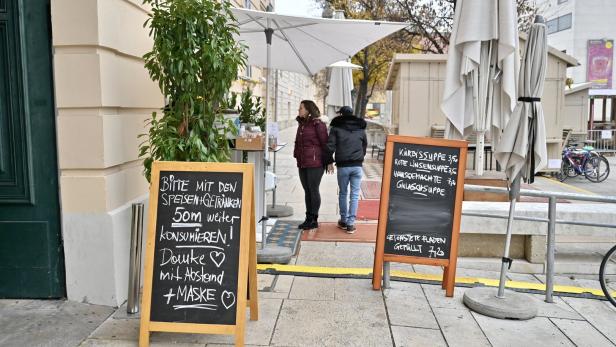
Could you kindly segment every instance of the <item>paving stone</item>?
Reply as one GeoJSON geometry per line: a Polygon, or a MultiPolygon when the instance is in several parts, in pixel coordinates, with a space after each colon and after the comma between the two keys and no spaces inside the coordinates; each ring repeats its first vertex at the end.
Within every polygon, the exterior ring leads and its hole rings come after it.
{"type": "MultiPolygon", "coordinates": [[[[276,323],[282,302],[280,299],[263,299],[259,301],[259,321],[250,321],[247,309],[245,339],[245,343],[249,345],[269,345],[270,340],[276,323]]],[[[185,343],[216,344],[234,344],[234,336],[230,335],[192,334],[153,333],[151,339],[154,342],[164,342],[169,344],[178,342],[185,343]]]]}
{"type": "Polygon", "coordinates": [[[374,253],[372,244],[353,244],[347,243],[338,245],[333,242],[302,242],[300,254],[298,258],[297,265],[304,265],[355,268],[360,267],[367,268],[373,268],[374,253]]]}
{"type": "Polygon", "coordinates": [[[563,297],[563,300],[567,303],[581,315],[586,320],[593,326],[608,338],[611,342],[616,344],[616,325],[615,321],[616,317],[616,308],[609,306],[606,302],[597,300],[576,298],[563,297]]]}
{"type": "Polygon", "coordinates": [[[545,302],[545,295],[539,294],[528,294],[536,299],[538,311],[538,316],[553,318],[560,318],[574,320],[583,320],[583,318],[560,297],[553,297],[554,303],[549,303],[545,302]]]}
{"type": "Polygon", "coordinates": [[[75,346],[87,338],[91,332],[113,313],[114,309],[110,307],[58,300],[23,300],[3,308],[0,314],[0,345],[5,346],[75,346]]]}
{"type": "Polygon", "coordinates": [[[418,265],[413,265],[414,270],[418,273],[427,274],[433,274],[442,275],[443,271],[442,267],[438,266],[418,265]]]}
{"type": "Polygon", "coordinates": [[[481,346],[490,346],[490,344],[479,326],[473,317],[469,310],[465,310],[442,308],[434,308],[434,313],[448,345],[451,347],[462,346],[472,346],[476,347],[481,346]]]}
{"type": "Polygon", "coordinates": [[[480,327],[487,337],[490,343],[494,346],[574,346],[568,338],[547,318],[539,317],[524,321],[508,320],[502,320],[481,315],[473,312],[472,313],[480,327]]]}
{"type": "Polygon", "coordinates": [[[500,277],[500,272],[491,271],[483,270],[470,269],[458,268],[456,272],[456,277],[478,278],[491,279],[499,279],[500,277]]]}
{"type": "Polygon", "coordinates": [[[416,328],[401,326],[391,326],[396,347],[426,346],[447,346],[445,340],[439,330],[416,328]]]}
{"type": "MultiPolygon", "coordinates": [[[[78,346],[80,347],[134,347],[138,346],[138,341],[112,340],[88,339],[78,346]]],[[[168,346],[179,347],[203,347],[206,345],[200,343],[196,344],[192,343],[176,343],[170,344],[166,342],[152,342],[151,340],[150,346],[155,347],[164,347],[168,346]]]]}
{"type": "Polygon", "coordinates": [[[141,321],[133,319],[108,319],[93,332],[89,337],[93,339],[116,340],[138,341],[140,322],[141,321]]]}
{"type": "Polygon", "coordinates": [[[445,292],[441,287],[441,285],[431,285],[421,284],[423,289],[426,297],[430,305],[434,308],[442,308],[463,310],[467,310],[466,306],[463,303],[463,296],[465,291],[469,289],[464,287],[455,287],[453,297],[446,297],[445,292]]]}
{"type": "Polygon", "coordinates": [[[531,274],[513,273],[507,273],[507,276],[509,280],[523,282],[539,284],[542,283],[538,278],[531,274]]]}
{"type": "Polygon", "coordinates": [[[257,289],[258,291],[262,291],[267,288],[271,287],[275,277],[275,275],[263,274],[257,274],[257,289]]]}
{"type": "Polygon", "coordinates": [[[305,277],[296,276],[293,282],[293,286],[289,295],[289,299],[312,300],[334,300],[334,278],[327,278],[305,277]]]}
{"type": "Polygon", "coordinates": [[[288,298],[294,279],[294,276],[282,275],[278,275],[274,285],[273,291],[259,291],[259,298],[270,299],[284,299],[288,298]]]}
{"type": "Polygon", "coordinates": [[[372,281],[369,279],[359,279],[337,278],[334,285],[335,289],[335,300],[338,301],[353,302],[357,301],[368,302],[377,302],[382,303],[383,299],[382,291],[376,291],[372,289],[372,281]]]}
{"type": "Polygon", "coordinates": [[[392,346],[391,338],[384,305],[376,305],[370,302],[310,301],[306,300],[285,300],[276,327],[272,341],[272,346],[392,346]]]}
{"type": "Polygon", "coordinates": [[[563,319],[553,318],[552,321],[560,330],[564,332],[571,341],[576,345],[580,347],[613,346],[613,345],[605,336],[595,329],[592,325],[585,321],[563,319]]]}
{"type": "Polygon", "coordinates": [[[426,298],[419,284],[411,283],[392,282],[392,288],[384,290],[384,294],[386,301],[390,322],[393,325],[422,328],[438,329],[438,325],[426,298]]]}

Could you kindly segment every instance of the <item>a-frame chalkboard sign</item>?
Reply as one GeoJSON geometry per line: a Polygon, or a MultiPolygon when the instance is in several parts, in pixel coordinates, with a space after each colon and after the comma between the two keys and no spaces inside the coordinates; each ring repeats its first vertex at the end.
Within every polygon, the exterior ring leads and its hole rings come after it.
{"type": "Polygon", "coordinates": [[[381,288],[383,262],[394,262],[440,266],[444,266],[443,285],[447,296],[452,297],[454,291],[457,256],[467,150],[467,141],[461,141],[389,135],[387,139],[385,154],[373,275],[373,288],[377,290],[381,288]]]}
{"type": "Polygon", "coordinates": [[[236,346],[243,346],[246,315],[246,307],[250,307],[250,320],[258,320],[256,264],[256,240],[253,179],[254,169],[252,164],[175,162],[154,162],[152,168],[149,215],[139,346],[148,346],[150,331],[188,333],[225,334],[235,335],[236,346]]]}

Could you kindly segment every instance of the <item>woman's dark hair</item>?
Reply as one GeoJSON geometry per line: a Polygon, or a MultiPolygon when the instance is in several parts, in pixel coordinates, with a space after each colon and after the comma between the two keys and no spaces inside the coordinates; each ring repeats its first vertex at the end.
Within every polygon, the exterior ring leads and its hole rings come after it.
{"type": "Polygon", "coordinates": [[[321,117],[320,111],[316,104],[312,101],[310,100],[303,100],[302,99],[301,104],[303,104],[305,109],[308,111],[310,120],[321,117]]]}

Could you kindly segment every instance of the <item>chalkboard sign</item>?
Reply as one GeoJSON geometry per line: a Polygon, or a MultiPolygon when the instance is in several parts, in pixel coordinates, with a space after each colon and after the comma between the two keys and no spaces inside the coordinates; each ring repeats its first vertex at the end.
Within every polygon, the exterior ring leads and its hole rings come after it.
{"type": "Polygon", "coordinates": [[[142,331],[177,331],[188,332],[186,327],[196,328],[192,332],[215,332],[210,329],[201,330],[202,326],[229,327],[220,329],[219,333],[237,333],[237,326],[243,327],[246,303],[249,262],[254,268],[255,278],[250,279],[256,290],[256,262],[248,259],[257,256],[254,247],[253,195],[252,164],[186,163],[160,162],[153,167],[150,207],[150,230],[148,238],[142,319],[142,331]],[[170,324],[158,330],[153,322],[170,324]]]}
{"type": "Polygon", "coordinates": [[[460,148],[430,146],[404,143],[394,143],[393,148],[385,247],[385,253],[409,256],[444,259],[448,259],[451,242],[458,171],[458,164],[460,156],[460,148]]]}
{"type": "Polygon", "coordinates": [[[373,282],[375,288],[380,288],[380,278],[383,261],[391,261],[444,266],[448,272],[453,267],[454,277],[462,198],[467,142],[399,136],[389,136],[386,145],[383,180],[380,205],[377,244],[373,282]]]}

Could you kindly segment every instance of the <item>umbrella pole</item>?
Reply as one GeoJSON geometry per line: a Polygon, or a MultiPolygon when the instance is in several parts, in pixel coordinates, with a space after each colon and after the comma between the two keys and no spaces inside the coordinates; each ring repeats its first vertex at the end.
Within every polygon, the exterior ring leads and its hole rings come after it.
{"type": "Polygon", "coordinates": [[[273,245],[266,246],[267,238],[267,194],[265,190],[265,179],[269,162],[268,157],[269,151],[269,138],[267,122],[268,120],[268,114],[270,109],[269,104],[269,96],[271,68],[271,50],[272,38],[274,30],[270,26],[270,21],[268,18],[267,23],[267,28],[265,32],[267,43],[267,67],[265,101],[266,108],[265,121],[265,137],[264,141],[265,145],[263,158],[264,168],[262,177],[256,178],[261,180],[263,188],[262,196],[255,198],[255,202],[261,198],[263,216],[260,219],[262,232],[261,247],[257,252],[257,262],[262,263],[277,263],[288,264],[292,256],[291,248],[289,248],[273,245]]]}
{"type": "Polygon", "coordinates": [[[514,223],[514,218],[516,202],[519,196],[521,176],[519,173],[514,180],[510,188],[509,196],[510,200],[510,207],[507,225],[506,234],[504,253],[502,260],[499,287],[497,295],[498,298],[504,298],[505,285],[507,272],[511,266],[512,260],[509,256],[509,252],[511,240],[513,221],[514,223]]]}

